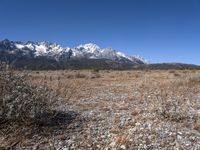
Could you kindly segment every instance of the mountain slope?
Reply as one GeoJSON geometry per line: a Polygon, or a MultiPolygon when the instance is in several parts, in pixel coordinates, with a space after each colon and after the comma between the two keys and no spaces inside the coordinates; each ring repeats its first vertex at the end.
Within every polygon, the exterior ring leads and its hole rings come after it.
{"type": "Polygon", "coordinates": [[[200,70],[200,66],[192,64],[176,63],[156,63],[152,64],[146,64],[136,65],[131,69],[142,70],[167,70],[171,69],[182,70],[200,70]]]}

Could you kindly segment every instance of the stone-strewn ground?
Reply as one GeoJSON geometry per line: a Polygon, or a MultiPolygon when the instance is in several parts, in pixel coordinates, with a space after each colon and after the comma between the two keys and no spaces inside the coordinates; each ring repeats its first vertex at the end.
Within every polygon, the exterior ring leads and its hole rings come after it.
{"type": "Polygon", "coordinates": [[[56,91],[58,94],[58,103],[55,110],[62,112],[55,118],[56,125],[47,126],[38,126],[34,125],[24,126],[12,125],[5,123],[0,125],[0,144],[2,148],[18,149],[49,149],[68,150],[72,149],[89,150],[119,150],[135,150],[139,149],[150,150],[200,150],[200,71],[174,71],[78,71],[50,71],[30,72],[29,78],[33,84],[44,84],[56,91]]]}

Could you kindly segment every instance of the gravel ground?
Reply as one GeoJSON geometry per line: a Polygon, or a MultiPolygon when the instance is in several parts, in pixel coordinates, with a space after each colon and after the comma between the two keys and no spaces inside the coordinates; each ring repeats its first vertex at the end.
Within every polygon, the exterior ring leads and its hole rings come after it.
{"type": "MultiPolygon", "coordinates": [[[[38,83],[38,76],[54,76],[52,81],[45,81],[47,85],[56,90],[57,82],[60,82],[58,87],[65,87],[69,83],[74,86],[76,90],[66,91],[68,93],[73,93],[71,97],[64,97],[65,93],[62,91],[58,100],[59,104],[55,110],[62,112],[57,118],[60,122],[53,126],[37,126],[33,125],[25,126],[12,125],[12,123],[0,124],[0,130],[2,134],[0,137],[0,149],[29,149],[40,150],[45,149],[68,150],[72,149],[89,150],[143,150],[155,150],[159,149],[164,150],[200,150],[200,82],[195,82],[190,80],[199,75],[199,72],[195,72],[189,71],[185,72],[176,70],[176,74],[168,71],[114,71],[100,72],[97,78],[93,78],[94,73],[83,72],[80,73],[86,74],[86,78],[66,78],[66,75],[77,73],[71,72],[44,72],[39,74],[32,73],[33,82],[38,83]],[[59,81],[53,79],[59,77],[59,81]]],[[[48,77],[44,78],[48,80],[48,77]]]]}

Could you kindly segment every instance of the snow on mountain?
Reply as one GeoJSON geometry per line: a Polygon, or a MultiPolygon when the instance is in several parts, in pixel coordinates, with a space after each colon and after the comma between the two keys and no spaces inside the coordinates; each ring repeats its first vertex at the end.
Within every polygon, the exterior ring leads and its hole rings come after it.
{"type": "Polygon", "coordinates": [[[20,44],[15,44],[15,46],[19,49],[25,48],[24,47],[24,45],[20,44]]]}
{"type": "Polygon", "coordinates": [[[28,49],[33,50],[34,50],[34,47],[32,43],[29,43],[25,45],[28,49]]]}
{"type": "Polygon", "coordinates": [[[99,46],[95,44],[89,43],[90,44],[80,45],[76,47],[79,49],[83,49],[89,53],[95,53],[99,51],[100,49],[100,47],[99,46]]]}
{"type": "Polygon", "coordinates": [[[142,57],[138,55],[134,55],[133,57],[138,59],[142,61],[146,64],[150,64],[150,61],[149,61],[142,57]]]}
{"type": "Polygon", "coordinates": [[[27,55],[35,57],[38,57],[43,56],[57,60],[57,61],[71,59],[106,59],[121,62],[126,62],[140,64],[145,64],[149,62],[139,56],[130,56],[123,53],[119,51],[117,51],[111,48],[105,48],[101,49],[98,45],[94,44],[91,43],[77,46],[78,47],[70,48],[68,47],[64,48],[57,44],[52,43],[48,42],[25,42],[27,43],[21,42],[15,42],[7,40],[2,40],[4,41],[0,41],[0,51],[18,52],[19,54],[23,53],[23,56],[27,55]]]}
{"type": "Polygon", "coordinates": [[[90,43],[88,44],[80,45],[76,47],[72,50],[74,54],[73,55],[72,57],[81,58],[99,59],[107,59],[116,61],[120,61],[122,60],[126,62],[131,62],[146,63],[150,63],[144,59],[143,58],[136,55],[137,56],[130,56],[123,53],[119,51],[117,51],[111,48],[107,48],[101,49],[98,45],[90,43]]]}

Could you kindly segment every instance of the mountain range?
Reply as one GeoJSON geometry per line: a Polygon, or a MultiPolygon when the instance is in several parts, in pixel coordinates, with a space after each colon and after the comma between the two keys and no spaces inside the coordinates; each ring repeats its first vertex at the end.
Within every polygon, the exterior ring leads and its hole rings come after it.
{"type": "Polygon", "coordinates": [[[94,68],[101,69],[117,69],[121,70],[128,69],[200,69],[200,67],[195,65],[186,64],[178,63],[169,63],[151,64],[145,59],[137,55],[133,56],[127,55],[122,52],[116,50],[111,48],[101,48],[97,45],[92,43],[80,45],[76,47],[72,48],[68,47],[63,47],[55,43],[47,42],[34,42],[30,41],[26,42],[17,41],[13,41],[6,39],[1,41],[0,42],[0,61],[6,62],[10,64],[16,68],[23,69],[25,68],[33,70],[58,69],[96,69],[94,68]]]}
{"type": "Polygon", "coordinates": [[[95,64],[102,64],[101,68],[108,66],[105,68],[121,68],[125,67],[126,68],[135,65],[148,64],[148,61],[143,58],[139,56],[133,56],[127,55],[121,52],[111,48],[101,48],[97,45],[92,43],[80,45],[76,47],[72,48],[68,47],[63,47],[55,43],[47,42],[34,42],[30,41],[26,42],[16,41],[11,41],[6,39],[1,41],[0,42],[0,60],[9,62],[18,67],[23,67],[30,66],[38,68],[38,62],[42,68],[42,65],[49,67],[53,66],[56,68],[65,66],[65,68],[68,67],[74,68],[74,65],[81,66],[80,62],[84,64],[88,67],[85,68],[95,67],[95,64]]]}

